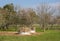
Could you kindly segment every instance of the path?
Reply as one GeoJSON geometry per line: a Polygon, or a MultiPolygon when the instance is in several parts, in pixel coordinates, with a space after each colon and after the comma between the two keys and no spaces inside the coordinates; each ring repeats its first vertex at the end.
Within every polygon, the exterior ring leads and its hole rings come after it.
{"type": "MultiPolygon", "coordinates": [[[[4,31],[0,31],[0,35],[4,35],[11,36],[21,36],[21,34],[17,34],[17,32],[10,32],[4,31]]],[[[40,33],[30,34],[33,35],[39,35],[44,33],[42,32],[38,32],[40,33]]]]}

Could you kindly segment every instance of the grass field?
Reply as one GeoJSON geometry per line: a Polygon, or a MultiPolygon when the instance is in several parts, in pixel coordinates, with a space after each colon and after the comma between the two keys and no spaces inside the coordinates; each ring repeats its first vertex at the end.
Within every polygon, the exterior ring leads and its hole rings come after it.
{"type": "Polygon", "coordinates": [[[0,41],[60,41],[60,31],[52,30],[48,31],[47,31],[40,35],[38,35],[32,36],[34,35],[30,36],[7,36],[3,35],[2,37],[0,34],[0,41]]]}

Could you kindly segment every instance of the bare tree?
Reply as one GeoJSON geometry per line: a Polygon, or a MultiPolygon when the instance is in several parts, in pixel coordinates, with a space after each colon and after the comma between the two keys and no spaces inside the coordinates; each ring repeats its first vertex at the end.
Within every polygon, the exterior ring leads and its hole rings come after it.
{"type": "Polygon", "coordinates": [[[57,24],[60,24],[60,4],[57,8],[58,14],[56,17],[57,21],[57,24]]]}
{"type": "Polygon", "coordinates": [[[42,27],[44,30],[45,31],[47,27],[48,23],[49,24],[51,17],[53,13],[54,12],[48,4],[44,4],[40,5],[37,9],[38,16],[40,17],[40,23],[42,27]]]}

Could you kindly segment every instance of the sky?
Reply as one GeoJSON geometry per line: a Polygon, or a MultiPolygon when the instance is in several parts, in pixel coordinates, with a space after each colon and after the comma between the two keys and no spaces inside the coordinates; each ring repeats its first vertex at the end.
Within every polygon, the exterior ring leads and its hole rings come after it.
{"type": "Polygon", "coordinates": [[[44,3],[49,4],[55,4],[60,3],[60,0],[0,0],[0,7],[2,7],[7,4],[12,3],[14,4],[14,6],[18,5],[24,8],[35,7],[40,4],[44,3]]]}

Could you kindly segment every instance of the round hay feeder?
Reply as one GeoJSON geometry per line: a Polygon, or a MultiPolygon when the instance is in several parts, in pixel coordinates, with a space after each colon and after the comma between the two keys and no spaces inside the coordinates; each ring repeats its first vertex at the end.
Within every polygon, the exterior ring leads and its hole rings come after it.
{"type": "Polygon", "coordinates": [[[32,27],[21,27],[19,30],[19,34],[24,35],[30,35],[35,33],[35,27],[30,28],[32,27]]]}
{"type": "Polygon", "coordinates": [[[20,30],[20,34],[23,35],[30,35],[31,33],[30,34],[30,29],[26,27],[24,28],[23,26],[20,30]]]}

